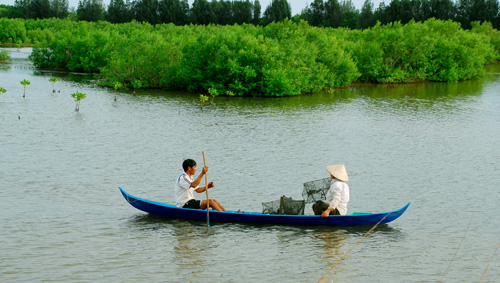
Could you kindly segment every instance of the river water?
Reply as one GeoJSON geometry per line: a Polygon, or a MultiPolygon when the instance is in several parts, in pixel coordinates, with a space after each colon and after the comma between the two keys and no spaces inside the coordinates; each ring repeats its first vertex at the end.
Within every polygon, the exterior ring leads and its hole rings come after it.
{"type": "MultiPolygon", "coordinates": [[[[484,274],[483,282],[498,282],[500,275],[500,254],[493,255],[500,241],[500,65],[487,66],[485,78],[463,82],[396,85],[356,85],[332,92],[286,98],[217,98],[201,110],[198,95],[146,90],[139,91],[135,96],[129,91],[119,92],[115,103],[113,90],[97,87],[91,77],[78,74],[35,71],[27,59],[31,49],[2,48],[10,52],[13,60],[0,66],[0,86],[7,90],[0,98],[0,282],[316,282],[331,269],[326,277],[335,282],[438,282],[444,277],[444,282],[478,282],[484,274]],[[205,151],[209,167],[208,178],[216,184],[209,194],[230,210],[262,211],[262,202],[277,200],[283,194],[300,200],[304,182],[328,177],[325,165],[345,163],[350,177],[351,199],[348,211],[382,212],[397,209],[411,201],[408,211],[394,222],[377,228],[355,246],[371,227],[317,227],[212,223],[208,229],[205,222],[165,219],[145,214],[131,207],[119,193],[118,185],[134,196],[173,204],[173,188],[184,158],[193,158],[203,165],[202,151],[205,151]],[[87,93],[77,113],[70,94],[76,91],[87,93]],[[31,81],[23,99],[22,79],[31,81]],[[50,77],[58,78],[53,94],[50,77]],[[354,246],[339,264],[334,264],[354,246]]],[[[308,204],[306,214],[312,213],[308,204]]]]}

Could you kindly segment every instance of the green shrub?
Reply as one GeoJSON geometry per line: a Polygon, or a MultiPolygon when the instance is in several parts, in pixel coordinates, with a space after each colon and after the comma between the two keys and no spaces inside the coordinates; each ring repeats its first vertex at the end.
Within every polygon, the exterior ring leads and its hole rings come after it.
{"type": "Polygon", "coordinates": [[[21,44],[27,41],[26,30],[24,24],[24,20],[20,19],[14,19],[0,18],[0,43],[14,43],[21,44]]]}
{"type": "Polygon", "coordinates": [[[4,50],[0,50],[0,62],[4,62],[5,61],[10,60],[10,56],[8,52],[9,51],[4,50]]]}

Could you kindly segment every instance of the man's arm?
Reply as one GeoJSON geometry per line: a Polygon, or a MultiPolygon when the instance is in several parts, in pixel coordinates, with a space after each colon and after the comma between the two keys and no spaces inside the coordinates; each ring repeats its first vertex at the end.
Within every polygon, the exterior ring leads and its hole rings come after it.
{"type": "MultiPolygon", "coordinates": [[[[199,187],[195,190],[197,193],[201,193],[205,191],[206,189],[205,185],[204,187],[199,187]]],[[[214,186],[213,182],[209,182],[211,183],[208,183],[208,188],[210,188],[214,187],[214,186]]]]}
{"type": "Polygon", "coordinates": [[[200,174],[191,184],[190,187],[196,188],[200,183],[203,177],[206,173],[208,171],[208,167],[206,166],[204,166],[201,173],[200,174]]]}

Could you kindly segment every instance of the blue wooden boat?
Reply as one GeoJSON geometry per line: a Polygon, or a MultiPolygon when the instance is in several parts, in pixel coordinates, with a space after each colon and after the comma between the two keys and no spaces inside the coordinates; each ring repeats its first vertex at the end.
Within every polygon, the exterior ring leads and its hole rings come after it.
{"type": "MultiPolygon", "coordinates": [[[[325,225],[367,225],[384,224],[394,221],[404,213],[411,203],[409,203],[397,210],[378,213],[355,212],[347,215],[334,215],[324,218],[319,215],[287,215],[265,214],[254,212],[239,212],[233,211],[221,212],[210,210],[209,215],[210,221],[229,222],[264,223],[281,224],[325,225]]],[[[206,220],[207,214],[206,210],[181,208],[171,204],[162,203],[136,197],[129,194],[119,187],[122,194],[128,203],[140,210],[155,215],[171,218],[175,218],[201,220],[206,220]]]]}

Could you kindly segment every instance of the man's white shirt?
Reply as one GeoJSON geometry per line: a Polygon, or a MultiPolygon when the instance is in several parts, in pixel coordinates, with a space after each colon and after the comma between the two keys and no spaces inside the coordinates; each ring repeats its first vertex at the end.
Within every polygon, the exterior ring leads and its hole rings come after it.
{"type": "Polygon", "coordinates": [[[193,178],[184,172],[178,178],[175,185],[174,194],[175,199],[177,208],[178,207],[183,207],[185,203],[194,198],[193,192],[199,187],[191,187],[191,183],[193,182],[193,178]]]}

